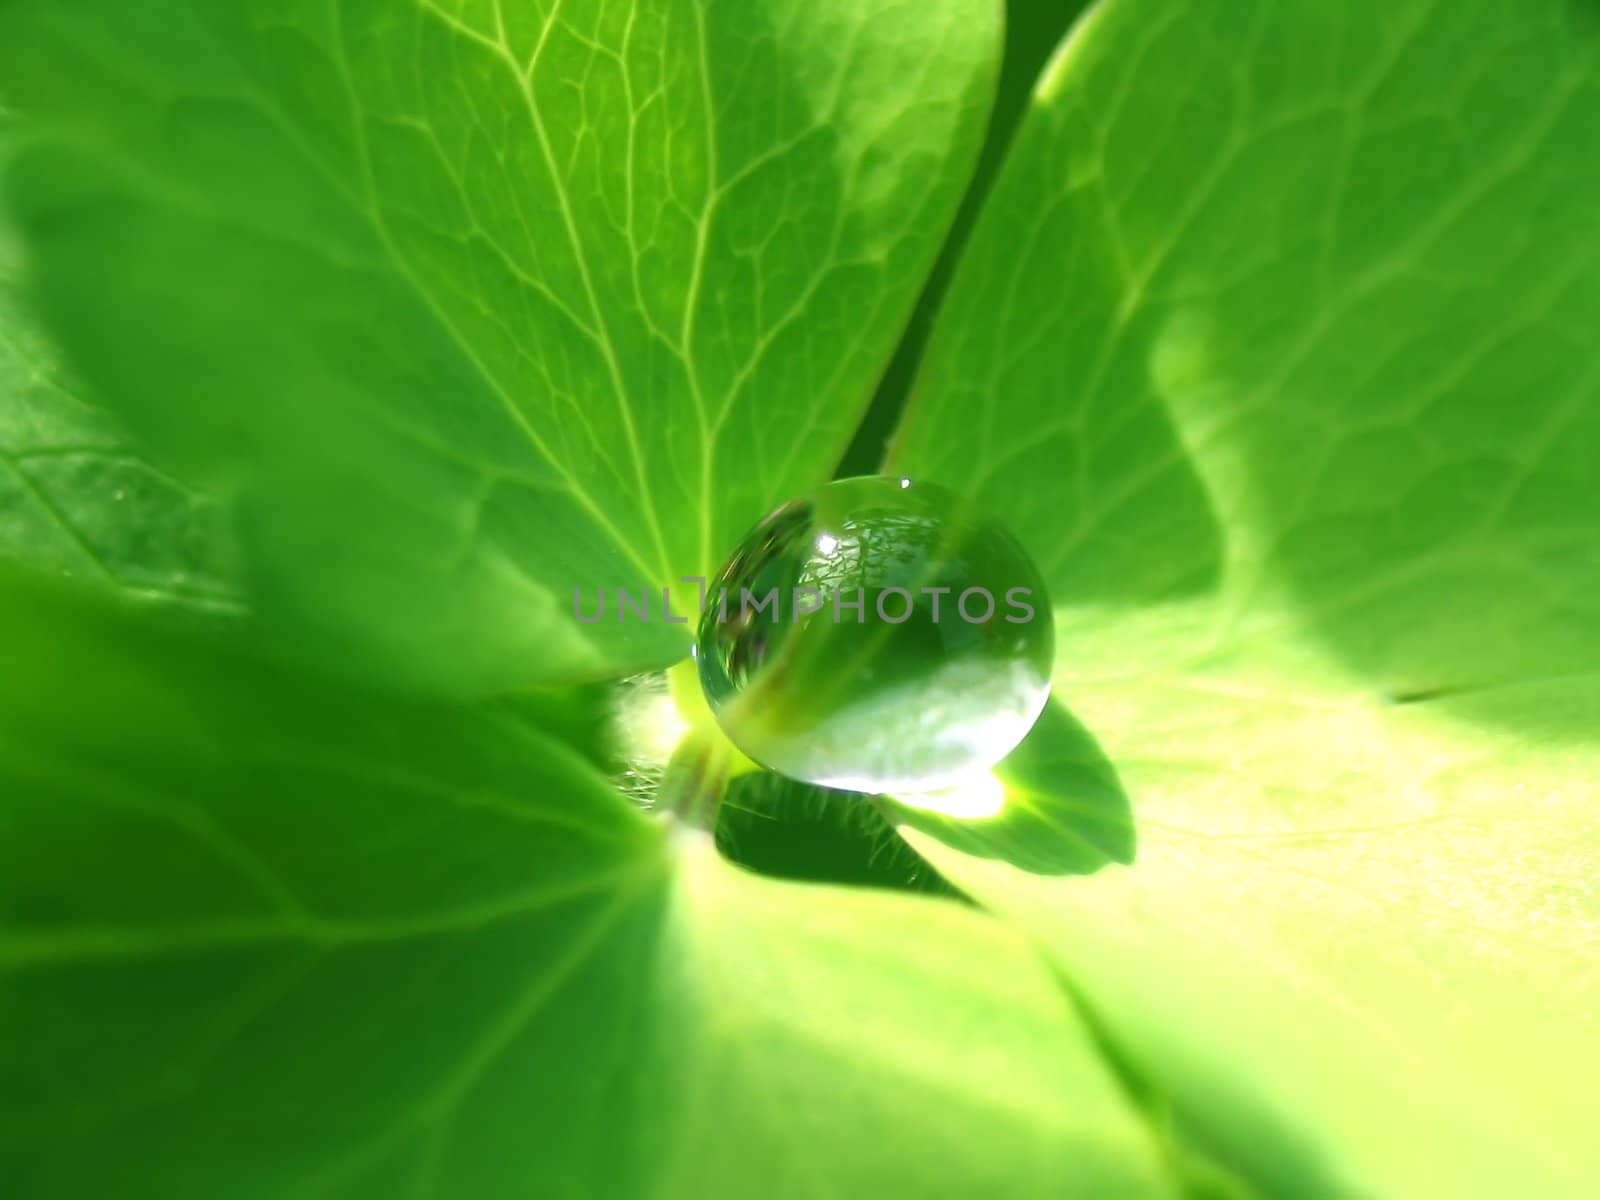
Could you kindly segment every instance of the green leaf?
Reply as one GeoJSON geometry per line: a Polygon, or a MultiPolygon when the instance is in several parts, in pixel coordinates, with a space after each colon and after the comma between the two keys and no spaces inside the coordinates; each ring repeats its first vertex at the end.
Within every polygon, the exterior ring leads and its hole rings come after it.
{"type": "Polygon", "coordinates": [[[1134,801],[1139,861],[1085,878],[1043,879],[912,836],[950,880],[1046,941],[1188,1139],[1218,1146],[1268,1195],[1298,1195],[1290,1164],[1254,1139],[1245,1103],[1294,1121],[1356,1193],[1413,1197],[1591,1196],[1600,1185],[1600,1151],[1589,1127],[1600,1096],[1597,846],[1600,842],[1600,560],[1599,377],[1592,330],[1600,327],[1600,42],[1590,5],[1556,3],[1168,4],[1112,0],[1089,13],[1049,70],[955,283],[894,461],[1017,514],[1024,538],[1049,566],[1058,609],[1057,692],[1101,744],[1134,801]]]}
{"type": "Polygon", "coordinates": [[[0,222],[0,557],[109,587],[124,594],[206,611],[229,611],[238,605],[223,533],[214,507],[149,463],[136,450],[126,432],[103,408],[83,401],[79,387],[66,376],[48,339],[37,329],[20,299],[18,251],[13,231],[0,222]]]}
{"type": "Polygon", "coordinates": [[[1025,112],[1034,84],[1056,44],[1091,0],[1006,0],[1004,49],[988,131],[961,204],[907,326],[837,474],[841,475],[872,474],[878,469],[905,404],[952,273],[1004,159],[1017,126],[1025,112]]]}
{"type": "Polygon", "coordinates": [[[645,819],[560,745],[490,711],[382,701],[257,663],[224,642],[184,639],[43,591],[0,587],[0,829],[0,1164],[15,1195],[64,1197],[357,1197],[838,1196],[1175,1197],[1158,1145],[1022,937],[959,905],[758,880],[719,862],[706,835],[645,819]]]}
{"type": "Polygon", "coordinates": [[[1053,698],[1021,745],[991,772],[996,785],[992,793],[979,785],[922,798],[877,797],[887,816],[901,827],[916,830],[964,853],[1003,860],[1020,869],[1037,874],[1089,874],[1112,863],[1133,863],[1137,837],[1128,801],[1116,774],[1087,731],[1053,698]]]}
{"type": "Polygon", "coordinates": [[[577,624],[573,596],[669,584],[706,571],[763,510],[829,475],[888,356],[974,160],[997,59],[997,13],[989,0],[946,0],[887,10],[843,0],[688,0],[570,5],[353,0],[316,4],[4,0],[0,5],[0,75],[32,131],[10,174],[9,196],[30,243],[43,310],[77,366],[167,459],[235,507],[254,572],[252,598],[317,659],[465,693],[666,663],[686,652],[684,629],[657,620],[577,624]]]}

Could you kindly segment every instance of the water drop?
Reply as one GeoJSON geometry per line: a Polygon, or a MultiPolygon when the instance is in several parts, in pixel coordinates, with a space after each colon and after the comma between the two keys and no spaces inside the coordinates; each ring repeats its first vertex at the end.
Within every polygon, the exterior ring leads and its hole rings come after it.
{"type": "Polygon", "coordinates": [[[864,792],[927,792],[952,787],[1003,759],[1031,728],[1048,698],[1053,652],[1053,618],[1043,579],[1025,551],[1001,526],[946,489],[897,477],[862,477],[832,482],[775,510],[742,539],[711,588],[698,632],[697,663],[706,699],[724,733],[750,758],[789,777],[824,786],[864,792]]]}

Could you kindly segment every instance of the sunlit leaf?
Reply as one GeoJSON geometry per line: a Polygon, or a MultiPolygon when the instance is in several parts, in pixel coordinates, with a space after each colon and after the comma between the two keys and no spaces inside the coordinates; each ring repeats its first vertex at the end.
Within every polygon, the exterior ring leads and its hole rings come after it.
{"type": "Polygon", "coordinates": [[[1296,1194],[1294,1164],[1259,1147],[1252,1110],[1291,1119],[1358,1195],[1588,1197],[1600,1176],[1590,1119],[1599,1098],[1596,849],[1600,842],[1600,542],[1600,380],[1592,331],[1600,326],[1600,39],[1590,5],[1555,3],[1197,5],[1113,0],[1083,21],[1045,77],[944,310],[894,463],[946,480],[1017,516],[1021,535],[1047,563],[1058,607],[1058,687],[1132,796],[1137,861],[1080,878],[1044,879],[913,836],[943,874],[1044,940],[1180,1126],[1253,1153],[1237,1159],[1268,1194],[1296,1194]]]}

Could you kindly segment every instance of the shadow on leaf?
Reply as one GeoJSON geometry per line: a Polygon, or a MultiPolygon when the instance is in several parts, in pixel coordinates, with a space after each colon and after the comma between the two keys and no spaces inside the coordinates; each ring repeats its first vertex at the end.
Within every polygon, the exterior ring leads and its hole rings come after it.
{"type": "Polygon", "coordinates": [[[817,787],[762,770],[733,779],[718,809],[715,837],[719,851],[729,860],[761,874],[781,878],[857,886],[878,887],[951,896],[956,894],[947,882],[899,837],[894,827],[877,806],[865,795],[817,787]]]}
{"type": "Polygon", "coordinates": [[[1004,786],[1003,802],[993,815],[960,817],[888,797],[878,798],[890,821],[924,833],[965,854],[1005,861],[1024,871],[1042,875],[1090,874],[1111,863],[1128,864],[1135,858],[1136,836],[1129,802],[1116,773],[1088,731],[1056,700],[1051,701],[1024,742],[992,772],[1004,786]]]}

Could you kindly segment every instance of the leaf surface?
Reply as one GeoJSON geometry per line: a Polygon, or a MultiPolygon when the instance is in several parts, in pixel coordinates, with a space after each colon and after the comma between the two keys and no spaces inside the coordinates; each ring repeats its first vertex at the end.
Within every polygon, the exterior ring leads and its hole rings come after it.
{"type": "Polygon", "coordinates": [[[1085,877],[1042,878],[912,835],[943,875],[1043,939],[1188,1139],[1226,1158],[1267,1193],[1414,1197],[1591,1196],[1600,1182],[1600,1152],[1587,1128],[1600,1096],[1600,894],[1593,886],[1600,838],[1600,488],[1600,365],[1591,331],[1600,327],[1600,36],[1590,4],[1164,4],[1111,0],[1081,22],[1046,75],[954,283],[893,461],[1008,511],[1049,571],[1059,618],[1056,693],[1099,743],[1132,798],[1138,859],[1085,877]],[[1323,1189],[1253,1135],[1259,1111],[1295,1125],[1333,1173],[1323,1189]]]}
{"type": "Polygon", "coordinates": [[[176,636],[35,588],[0,588],[0,642],[10,668],[0,703],[0,1176],[17,1195],[270,1198],[844,1196],[1175,1197],[1159,1147],[1023,937],[963,906],[760,880],[723,864],[707,837],[644,818],[575,755],[521,723],[485,710],[381,701],[259,663],[221,643],[176,636]]]}
{"type": "Polygon", "coordinates": [[[101,407],[82,400],[80,389],[61,367],[57,353],[27,311],[21,297],[20,256],[12,231],[0,224],[0,557],[104,586],[128,595],[210,611],[234,609],[238,603],[218,512],[195,493],[146,461],[120,424],[101,407]]]}
{"type": "Polygon", "coordinates": [[[1050,701],[1021,745],[991,771],[992,786],[961,788],[920,798],[884,796],[875,798],[888,818],[965,853],[1000,859],[1026,871],[1044,875],[1092,873],[1111,863],[1132,863],[1136,850],[1136,836],[1128,801],[1115,772],[1088,734],[1059,701],[1050,701]]]}
{"type": "Polygon", "coordinates": [[[311,4],[6,0],[0,7],[0,72],[30,131],[7,186],[32,254],[43,311],[77,367],[167,460],[238,507],[258,607],[285,621],[318,659],[464,694],[669,663],[687,650],[685,629],[663,621],[617,620],[617,594],[705,573],[765,509],[829,475],[891,349],[975,157],[998,54],[995,5],[979,0],[873,7],[840,0],[678,0],[653,4],[356,0],[311,4]],[[606,620],[580,625],[574,608],[605,588],[606,620]]]}

